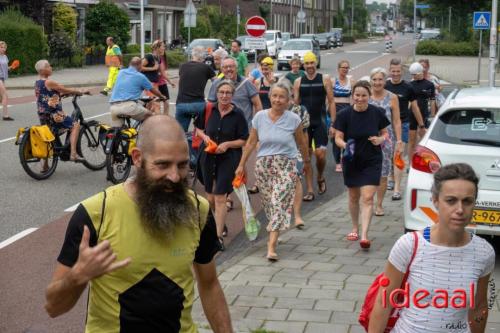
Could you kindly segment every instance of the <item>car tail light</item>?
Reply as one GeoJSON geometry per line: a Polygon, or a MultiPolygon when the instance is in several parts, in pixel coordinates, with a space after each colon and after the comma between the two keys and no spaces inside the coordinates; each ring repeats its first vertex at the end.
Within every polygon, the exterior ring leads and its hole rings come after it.
{"type": "Polygon", "coordinates": [[[412,159],[412,168],[427,173],[434,173],[438,171],[441,166],[440,160],[436,154],[431,150],[423,146],[417,145],[414,153],[412,159]]]}
{"type": "Polygon", "coordinates": [[[411,209],[412,211],[416,208],[417,204],[417,191],[416,189],[412,189],[411,192],[411,209]]]}

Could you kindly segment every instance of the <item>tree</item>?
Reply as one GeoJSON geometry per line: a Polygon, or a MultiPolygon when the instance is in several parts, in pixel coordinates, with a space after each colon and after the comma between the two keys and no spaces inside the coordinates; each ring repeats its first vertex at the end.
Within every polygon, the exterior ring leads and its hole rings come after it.
{"type": "MultiPolygon", "coordinates": [[[[353,25],[354,31],[361,32],[365,32],[368,20],[368,11],[365,5],[365,0],[354,0],[354,20],[353,25]]],[[[351,9],[351,1],[345,1],[344,17],[345,17],[349,20],[349,24],[346,26],[344,26],[344,30],[350,31],[351,9]]]]}
{"type": "Polygon", "coordinates": [[[86,32],[87,41],[89,45],[96,45],[103,44],[108,36],[112,36],[117,44],[125,48],[130,38],[129,33],[130,28],[129,18],[126,12],[108,0],[104,0],[91,8],[85,20],[86,32]]]}
{"type": "Polygon", "coordinates": [[[73,42],[76,38],[77,24],[77,14],[73,8],[63,3],[59,3],[54,6],[52,15],[53,19],[53,31],[55,32],[60,31],[64,31],[71,39],[73,42]]]}
{"type": "Polygon", "coordinates": [[[8,1],[0,1],[0,10],[4,10],[12,6],[19,9],[24,15],[30,18],[35,22],[41,25],[45,24],[44,23],[44,15],[45,11],[44,10],[47,0],[12,0],[8,1]]]}

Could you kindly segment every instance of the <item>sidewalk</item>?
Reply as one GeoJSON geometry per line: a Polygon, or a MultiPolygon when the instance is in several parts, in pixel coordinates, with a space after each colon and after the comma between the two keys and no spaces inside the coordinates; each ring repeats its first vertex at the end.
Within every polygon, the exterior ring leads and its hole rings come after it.
{"type": "MultiPolygon", "coordinates": [[[[102,65],[96,65],[92,66],[87,66],[80,68],[71,68],[54,71],[51,78],[59,83],[69,87],[81,87],[100,86],[104,86],[106,83],[108,75],[108,70],[106,66],[102,65]]],[[[33,89],[34,83],[37,79],[39,75],[29,75],[9,78],[6,83],[8,89],[33,89]]],[[[178,69],[172,69],[168,71],[170,78],[178,78],[178,69]]]]}
{"type": "MultiPolygon", "coordinates": [[[[389,192],[384,202],[386,217],[374,217],[370,229],[372,248],[368,251],[362,251],[359,246],[359,242],[350,242],[345,239],[346,234],[351,231],[351,224],[347,206],[347,197],[346,192],[316,209],[305,217],[306,227],[303,231],[293,229],[281,235],[281,243],[278,247],[279,261],[275,263],[269,263],[265,258],[267,239],[262,239],[246,252],[218,267],[219,271],[219,279],[225,291],[226,299],[229,305],[233,324],[236,332],[251,332],[257,329],[264,329],[268,332],[299,333],[351,333],[364,332],[357,320],[367,289],[377,274],[383,271],[389,253],[394,243],[403,234],[403,201],[391,201],[390,196],[393,192],[389,192]]],[[[204,315],[199,300],[194,305],[193,314],[194,320],[199,323],[200,333],[212,332],[204,315]]],[[[500,319],[498,299],[489,314],[487,332],[500,332],[500,319]]]]}
{"type": "MultiPolygon", "coordinates": [[[[441,79],[460,85],[472,85],[477,86],[478,57],[433,56],[425,55],[417,55],[416,60],[424,58],[429,59],[430,65],[430,71],[441,79]]],[[[481,79],[480,86],[488,86],[489,58],[481,58],[481,79]]],[[[495,78],[496,86],[500,86],[500,73],[497,73],[495,78]]],[[[410,64],[413,60],[412,56],[407,58],[407,63],[410,64]]]]}

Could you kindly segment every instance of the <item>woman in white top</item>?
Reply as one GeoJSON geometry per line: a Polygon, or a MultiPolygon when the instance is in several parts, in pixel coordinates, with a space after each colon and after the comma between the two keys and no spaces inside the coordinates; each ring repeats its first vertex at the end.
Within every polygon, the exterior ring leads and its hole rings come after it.
{"type": "MultiPolygon", "coordinates": [[[[494,267],[495,253],[491,245],[483,239],[466,231],[465,227],[470,223],[477,196],[479,180],[474,171],[469,165],[460,163],[443,166],[434,176],[434,183],[432,187],[432,200],[438,212],[439,222],[418,233],[418,243],[415,257],[409,268],[409,275],[407,281],[409,288],[409,306],[402,308],[399,318],[391,332],[400,333],[427,333],[431,332],[476,333],[484,332],[488,315],[488,304],[487,293],[489,279],[494,267]],[[466,302],[452,297],[458,295],[457,290],[465,290],[466,302]],[[448,300],[443,295],[445,290],[449,294],[448,300]]],[[[412,233],[407,233],[398,240],[391,251],[384,273],[389,280],[387,287],[381,287],[370,318],[368,333],[383,333],[392,308],[388,296],[384,302],[382,297],[390,295],[393,290],[400,287],[412,255],[414,244],[412,233]]]]}
{"type": "MultiPolygon", "coordinates": [[[[302,156],[308,156],[308,150],[300,117],[294,113],[287,112],[291,98],[291,87],[286,81],[280,81],[271,86],[269,93],[271,108],[260,111],[254,117],[252,121],[252,127],[239,164],[235,174],[239,176],[243,175],[246,162],[253,151],[259,143],[255,168],[256,183],[262,196],[262,201],[268,222],[267,229],[269,236],[267,259],[275,262],[278,258],[276,249],[279,232],[286,229],[290,226],[291,216],[296,183],[298,178],[296,167],[298,151],[299,146],[302,156]]],[[[304,169],[310,168],[310,159],[304,159],[304,169]]]]}
{"type": "Polygon", "coordinates": [[[7,90],[5,86],[5,82],[8,77],[8,71],[14,68],[8,65],[8,58],[6,54],[7,45],[4,41],[0,41],[0,97],[2,104],[2,114],[3,112],[2,119],[5,121],[10,121],[15,120],[9,116],[8,109],[8,99],[7,90]]]}

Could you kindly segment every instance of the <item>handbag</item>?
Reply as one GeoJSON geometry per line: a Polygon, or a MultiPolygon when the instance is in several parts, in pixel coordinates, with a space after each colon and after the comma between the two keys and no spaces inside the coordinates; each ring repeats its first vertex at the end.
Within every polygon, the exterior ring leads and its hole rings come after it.
{"type": "MultiPolygon", "coordinates": [[[[368,332],[370,317],[374,307],[381,285],[381,281],[385,276],[383,272],[377,276],[368,289],[365,298],[358,320],[361,325],[365,328],[366,332],[368,332]]],[[[414,242],[412,256],[408,265],[401,284],[401,288],[403,288],[408,278],[410,270],[410,267],[415,257],[418,247],[418,234],[415,232],[413,232],[414,242]]],[[[387,323],[384,332],[388,333],[393,329],[400,315],[400,309],[393,308],[391,312],[387,323]]]]}
{"type": "MultiPolygon", "coordinates": [[[[199,149],[203,140],[202,139],[201,137],[197,135],[196,130],[196,126],[193,130],[192,138],[192,142],[191,145],[193,149],[199,149]]],[[[213,106],[212,102],[208,101],[207,101],[205,105],[204,115],[205,115],[204,121],[205,127],[205,129],[212,112],[213,106]]]]}

